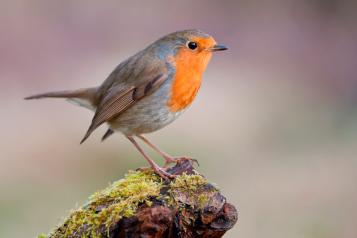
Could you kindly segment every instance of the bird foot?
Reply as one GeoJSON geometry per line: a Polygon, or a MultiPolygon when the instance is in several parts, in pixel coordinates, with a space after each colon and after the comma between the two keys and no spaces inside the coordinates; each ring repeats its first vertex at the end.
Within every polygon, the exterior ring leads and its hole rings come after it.
{"type": "Polygon", "coordinates": [[[157,167],[153,168],[155,167],[151,168],[153,169],[155,173],[165,180],[175,179],[177,176],[178,175],[174,175],[169,173],[165,171],[165,168],[157,167]]]}
{"type": "Polygon", "coordinates": [[[185,156],[181,156],[183,157],[166,157],[165,160],[164,168],[168,168],[169,165],[174,163],[179,164],[183,163],[184,162],[188,161],[192,164],[196,163],[199,166],[198,160],[196,159],[185,156]]]}
{"type": "Polygon", "coordinates": [[[178,175],[174,175],[167,172],[166,171],[167,168],[164,167],[164,168],[157,166],[152,166],[150,167],[143,167],[136,169],[139,171],[152,170],[159,176],[165,180],[175,179],[177,176],[178,175]]]}
{"type": "Polygon", "coordinates": [[[175,163],[176,165],[186,163],[184,162],[188,162],[193,165],[195,162],[199,167],[199,164],[197,160],[189,157],[183,156],[181,157],[165,157],[165,163],[163,167],[161,167],[155,164],[149,167],[142,167],[137,169],[137,170],[142,171],[149,170],[149,169],[153,170],[156,174],[165,180],[170,180],[174,179],[179,175],[172,174],[166,171],[171,168],[170,167],[169,165],[175,163]]]}

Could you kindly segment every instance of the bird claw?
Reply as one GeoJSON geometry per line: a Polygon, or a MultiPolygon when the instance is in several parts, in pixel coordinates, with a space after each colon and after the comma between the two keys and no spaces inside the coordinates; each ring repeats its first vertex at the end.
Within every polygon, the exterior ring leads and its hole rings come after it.
{"type": "Polygon", "coordinates": [[[183,156],[181,157],[165,157],[165,163],[163,167],[161,167],[157,165],[156,164],[150,167],[143,167],[136,169],[139,171],[144,171],[150,169],[152,169],[156,174],[162,178],[167,181],[168,180],[174,179],[179,175],[175,175],[167,172],[166,170],[170,168],[169,165],[174,163],[179,164],[181,164],[188,161],[189,162],[192,164],[196,163],[199,166],[198,160],[196,159],[191,158],[189,157],[183,156]]]}
{"type": "Polygon", "coordinates": [[[153,167],[154,172],[158,175],[165,180],[175,179],[177,176],[178,175],[174,175],[167,172],[162,168],[160,167],[153,167]]]}
{"type": "Polygon", "coordinates": [[[196,163],[198,167],[199,165],[199,163],[197,159],[192,158],[184,156],[180,157],[170,158],[165,158],[165,162],[164,167],[165,168],[169,167],[167,166],[173,163],[179,164],[187,161],[189,161],[193,164],[194,163],[196,163]]]}
{"type": "Polygon", "coordinates": [[[165,180],[175,179],[177,176],[178,175],[174,175],[169,173],[164,170],[167,168],[162,168],[158,166],[156,167],[157,166],[153,166],[151,167],[142,167],[135,169],[138,171],[142,171],[153,170],[157,175],[165,180]]]}

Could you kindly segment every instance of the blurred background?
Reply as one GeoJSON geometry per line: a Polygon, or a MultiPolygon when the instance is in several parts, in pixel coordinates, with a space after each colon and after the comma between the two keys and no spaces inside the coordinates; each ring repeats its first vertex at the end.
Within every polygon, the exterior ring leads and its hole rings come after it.
{"type": "MultiPolygon", "coordinates": [[[[219,43],[229,46],[229,50],[215,54],[205,74],[203,85],[197,99],[186,113],[173,124],[160,131],[148,136],[165,150],[175,155],[191,155],[200,161],[200,171],[219,186],[230,202],[239,207],[240,215],[238,223],[225,237],[328,238],[355,238],[357,234],[357,29],[357,1],[331,0],[277,0],[259,1],[255,0],[209,1],[89,1],[1,0],[0,5],[0,99],[1,116],[0,131],[0,237],[33,237],[42,232],[47,233],[67,215],[70,210],[84,203],[89,195],[123,176],[127,170],[147,165],[133,146],[122,135],[115,135],[103,144],[100,139],[106,128],[101,126],[83,146],[78,145],[91,120],[92,113],[61,100],[24,101],[22,97],[45,91],[71,89],[99,85],[118,63],[167,33],[188,28],[199,28],[213,35],[219,43]]],[[[158,162],[162,161],[156,154],[152,154],[158,162]]]]}

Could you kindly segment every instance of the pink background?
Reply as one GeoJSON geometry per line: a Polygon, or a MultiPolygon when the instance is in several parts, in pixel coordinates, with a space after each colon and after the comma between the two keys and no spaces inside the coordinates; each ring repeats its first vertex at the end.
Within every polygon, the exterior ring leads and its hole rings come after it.
{"type": "MultiPolygon", "coordinates": [[[[327,238],[354,238],[357,234],[357,172],[357,14],[355,1],[320,0],[218,1],[97,1],[79,0],[74,1],[16,0],[0,2],[0,133],[0,237],[33,237],[40,233],[49,231],[65,217],[69,210],[84,203],[89,194],[106,186],[110,182],[122,177],[126,170],[147,165],[125,138],[117,134],[104,143],[100,143],[100,136],[106,131],[103,126],[82,146],[78,145],[90,122],[92,113],[61,100],[23,101],[23,97],[39,92],[99,85],[118,63],[161,36],[174,31],[189,28],[199,28],[213,35],[219,43],[229,45],[229,51],[217,53],[208,67],[198,98],[187,112],[173,124],[149,137],[167,151],[179,155],[191,155],[200,161],[200,171],[217,184],[230,201],[240,209],[239,223],[224,237],[327,238]]],[[[159,163],[161,158],[153,154],[159,163]]]]}

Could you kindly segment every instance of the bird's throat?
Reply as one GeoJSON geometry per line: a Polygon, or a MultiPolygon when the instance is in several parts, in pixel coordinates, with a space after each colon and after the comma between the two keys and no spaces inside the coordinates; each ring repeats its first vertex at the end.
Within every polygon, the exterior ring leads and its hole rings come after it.
{"type": "Polygon", "coordinates": [[[210,59],[212,54],[209,52],[202,52],[199,54],[194,54],[186,49],[182,49],[178,53],[172,60],[175,66],[175,74],[173,79],[172,84],[171,96],[167,104],[169,108],[172,112],[177,112],[184,109],[191,104],[195,97],[200,87],[203,74],[210,59]]]}

